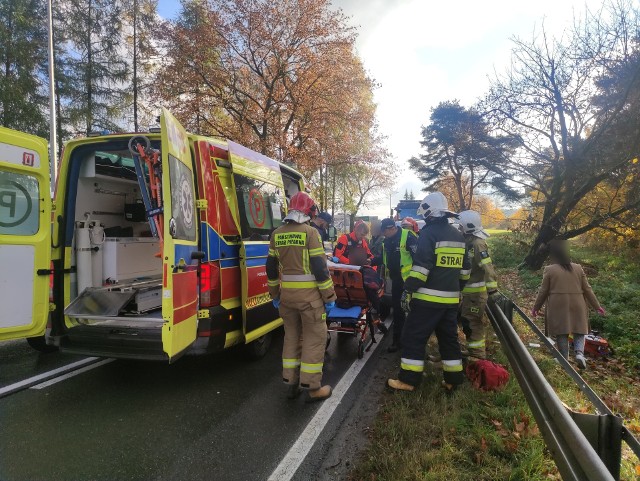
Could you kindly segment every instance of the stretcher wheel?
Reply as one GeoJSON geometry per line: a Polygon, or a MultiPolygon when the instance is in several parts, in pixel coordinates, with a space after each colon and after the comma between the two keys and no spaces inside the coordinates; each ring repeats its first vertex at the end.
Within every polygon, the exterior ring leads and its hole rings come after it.
{"type": "Polygon", "coordinates": [[[357,353],[358,355],[358,359],[362,359],[364,355],[364,349],[365,351],[364,345],[364,341],[360,340],[359,339],[358,345],[358,349],[357,353]]]}
{"type": "Polygon", "coordinates": [[[326,345],[325,350],[328,349],[329,346],[331,342],[331,333],[329,332],[327,332],[326,345]]]}

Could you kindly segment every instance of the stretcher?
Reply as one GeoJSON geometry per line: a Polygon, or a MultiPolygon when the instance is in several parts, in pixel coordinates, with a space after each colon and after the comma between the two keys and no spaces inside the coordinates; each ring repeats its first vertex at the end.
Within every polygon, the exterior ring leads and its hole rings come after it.
{"type": "MultiPolygon", "coordinates": [[[[363,357],[365,351],[369,351],[372,345],[377,342],[374,334],[377,326],[383,334],[388,331],[375,312],[365,287],[363,275],[359,266],[339,264],[328,262],[329,269],[337,298],[336,306],[327,313],[327,348],[331,341],[331,333],[348,334],[358,339],[357,352],[359,360],[363,357]],[[370,341],[366,346],[368,336],[370,341]]],[[[382,296],[384,289],[384,284],[377,289],[373,291],[378,298],[382,296]]]]}

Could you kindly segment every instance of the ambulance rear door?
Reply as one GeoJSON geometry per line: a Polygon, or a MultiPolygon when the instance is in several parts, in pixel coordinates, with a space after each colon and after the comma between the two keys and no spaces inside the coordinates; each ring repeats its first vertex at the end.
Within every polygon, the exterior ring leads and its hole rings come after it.
{"type": "Polygon", "coordinates": [[[197,332],[198,289],[197,269],[198,265],[198,225],[196,213],[193,166],[187,132],[167,109],[163,109],[161,116],[162,184],[163,212],[163,234],[164,240],[162,254],[163,271],[162,302],[162,316],[165,321],[162,331],[163,349],[171,361],[196,340],[197,332]]]}
{"type": "Polygon", "coordinates": [[[286,201],[280,165],[275,161],[229,140],[228,146],[233,175],[233,182],[237,199],[239,230],[242,240],[240,251],[240,260],[242,291],[243,330],[247,344],[283,323],[277,311],[273,306],[268,291],[266,270],[265,266],[269,248],[269,240],[271,232],[282,223],[286,210],[286,201]]]}
{"type": "Polygon", "coordinates": [[[44,334],[49,311],[49,280],[51,252],[51,202],[48,151],[47,142],[42,138],[0,127],[0,340],[39,336],[44,334]]]}

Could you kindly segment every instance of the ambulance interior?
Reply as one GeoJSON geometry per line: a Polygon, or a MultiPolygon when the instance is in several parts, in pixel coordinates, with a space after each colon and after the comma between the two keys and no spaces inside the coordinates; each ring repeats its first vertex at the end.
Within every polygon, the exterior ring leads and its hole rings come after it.
{"type": "MultiPolygon", "coordinates": [[[[72,264],[76,273],[71,275],[71,302],[64,313],[81,324],[97,324],[115,320],[162,321],[161,311],[162,261],[160,256],[162,246],[159,236],[153,234],[146,213],[132,155],[125,143],[84,145],[72,153],[67,207],[76,210],[73,214],[72,264]],[[77,181],[74,201],[72,186],[77,175],[77,181]]],[[[148,169],[141,163],[147,186],[149,182],[148,169]]],[[[71,212],[67,211],[67,218],[71,220],[71,212]]]]}

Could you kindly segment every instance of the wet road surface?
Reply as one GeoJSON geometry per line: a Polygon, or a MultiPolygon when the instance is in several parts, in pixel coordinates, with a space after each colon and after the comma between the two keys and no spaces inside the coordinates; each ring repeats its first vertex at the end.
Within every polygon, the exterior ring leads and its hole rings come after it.
{"type": "MultiPolygon", "coordinates": [[[[302,397],[292,401],[286,399],[281,377],[282,329],[275,332],[272,345],[265,357],[258,361],[247,361],[239,348],[213,356],[184,357],[174,364],[117,360],[42,389],[27,389],[0,400],[0,481],[70,480],[197,480],[254,481],[267,479],[318,409],[319,404],[305,404],[302,397]]],[[[0,344],[0,387],[81,359],[77,356],[36,353],[23,340],[0,344]]],[[[334,334],[325,361],[324,381],[335,386],[343,374],[356,359],[356,340],[334,334]]]]}

